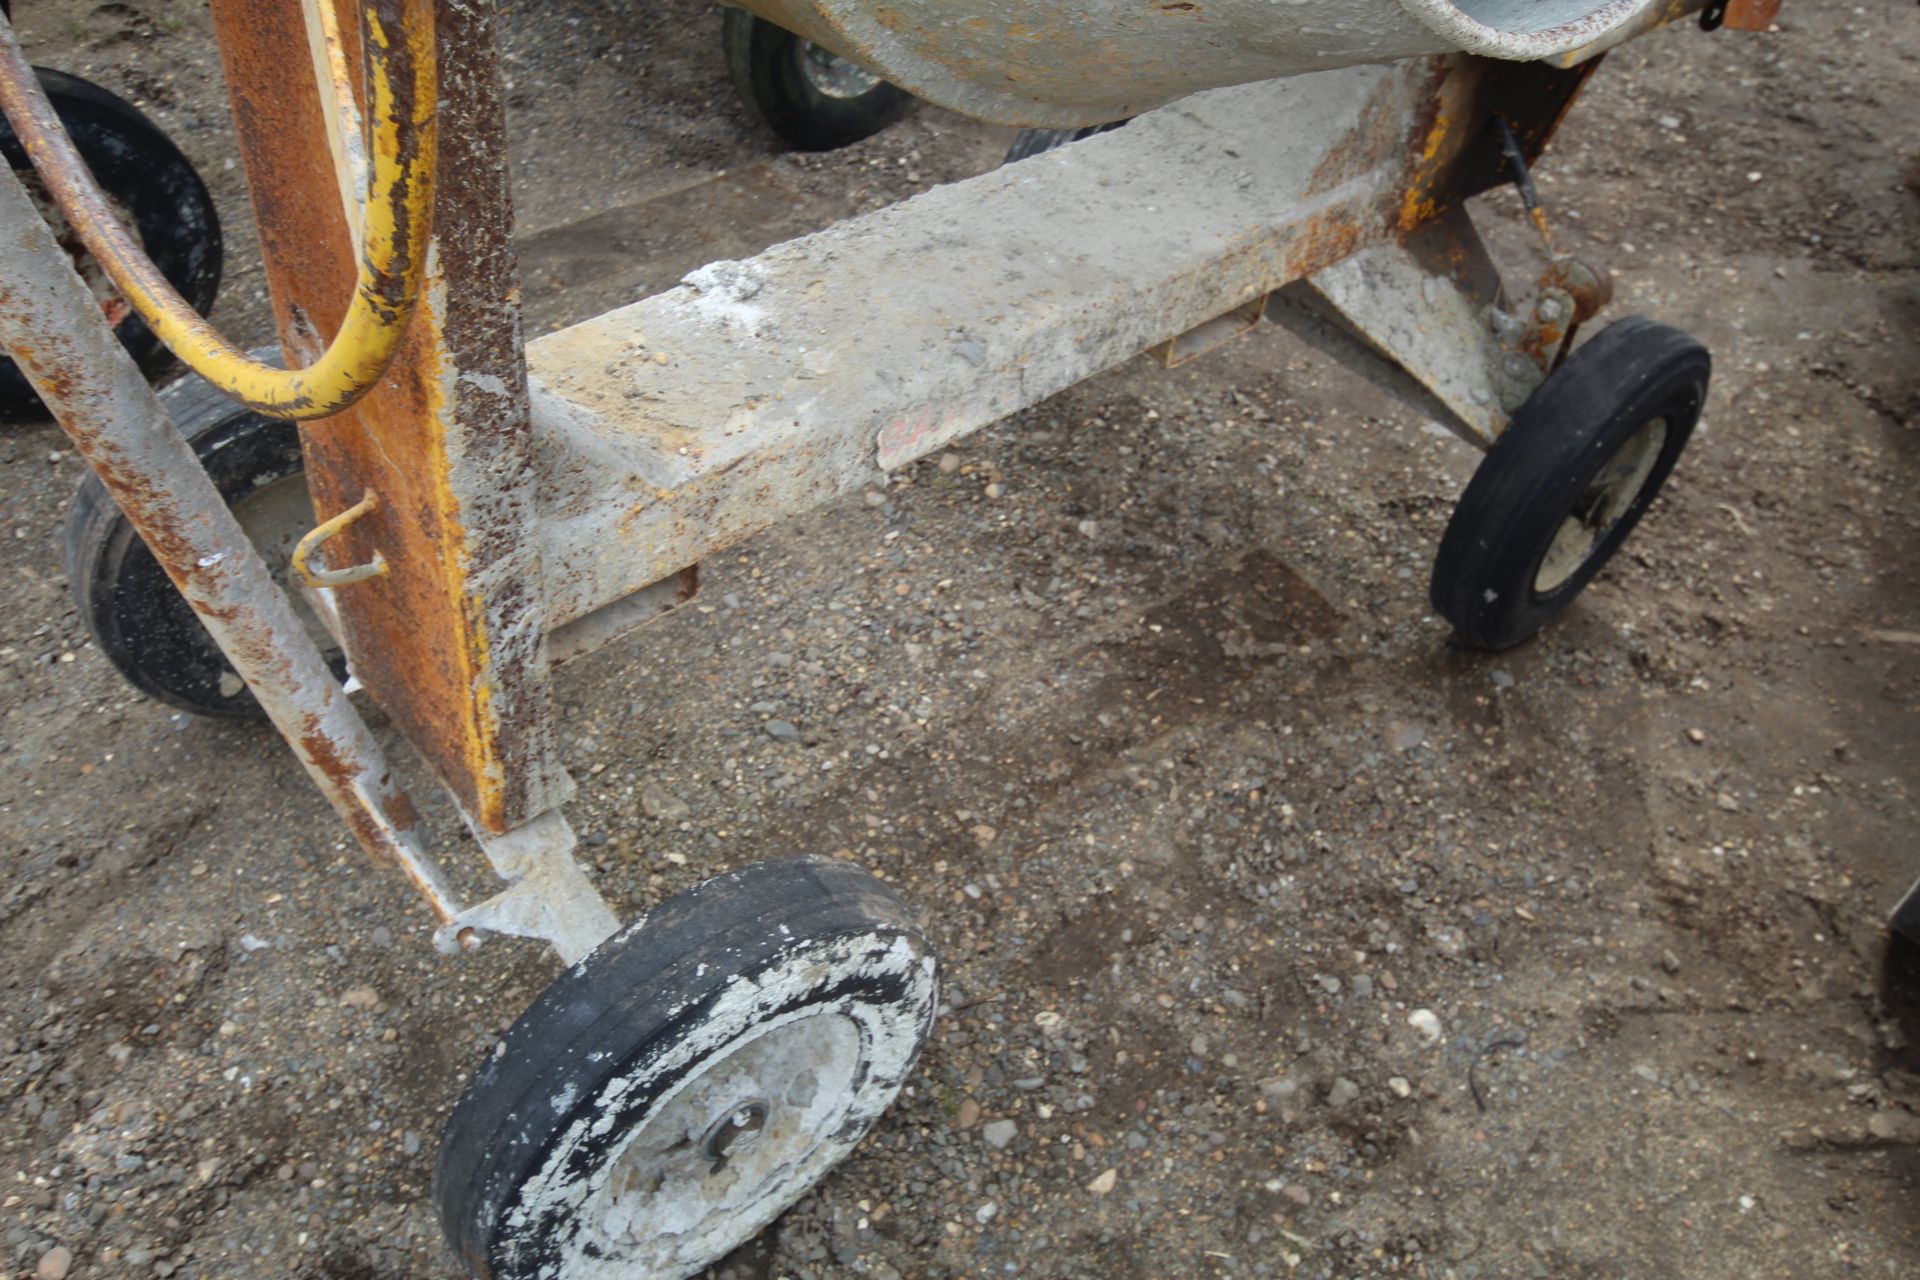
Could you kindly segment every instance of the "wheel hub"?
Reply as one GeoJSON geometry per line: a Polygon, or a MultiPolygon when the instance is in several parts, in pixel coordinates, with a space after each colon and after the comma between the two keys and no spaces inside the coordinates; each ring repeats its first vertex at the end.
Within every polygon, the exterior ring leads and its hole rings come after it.
{"type": "Polygon", "coordinates": [[[859,97],[880,85],[881,79],[853,62],[811,42],[802,42],[799,52],[799,70],[810,86],[825,96],[838,99],[850,99],[859,97]]]}
{"type": "Polygon", "coordinates": [[[736,1105],[710,1124],[702,1144],[702,1150],[711,1164],[709,1176],[720,1174],[732,1156],[750,1146],[765,1130],[771,1108],[769,1103],[761,1098],[736,1105]]]}
{"type": "Polygon", "coordinates": [[[758,1203],[818,1178],[820,1165],[856,1096],[863,1034],[852,1018],[820,1012],[773,1025],[719,1053],[682,1082],[609,1160],[606,1180],[581,1210],[599,1257],[620,1259],[638,1274],[678,1274],[685,1261],[703,1257],[730,1220],[758,1203]]]}
{"type": "Polygon", "coordinates": [[[1548,594],[1569,580],[1589,558],[1642,492],[1663,450],[1669,427],[1665,417],[1650,419],[1629,437],[1591,480],[1557,530],[1535,576],[1533,591],[1540,595],[1548,594]]]}

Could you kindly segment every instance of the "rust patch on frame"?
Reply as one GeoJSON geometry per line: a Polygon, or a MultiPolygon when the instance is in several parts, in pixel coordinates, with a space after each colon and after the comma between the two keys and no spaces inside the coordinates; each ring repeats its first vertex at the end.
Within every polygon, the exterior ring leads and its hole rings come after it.
{"type": "MultiPolygon", "coordinates": [[[[339,596],[343,638],[356,673],[475,822],[488,831],[505,831],[564,801],[571,789],[552,737],[532,463],[510,226],[503,120],[489,9],[443,0],[436,5],[441,84],[440,182],[425,294],[400,353],[377,389],[347,413],[302,430],[303,446],[317,514],[334,515],[371,490],[381,493],[381,508],[339,534],[337,563],[365,562],[381,551],[391,571],[339,596]]],[[[346,212],[334,198],[325,102],[308,75],[287,75],[288,52],[305,47],[309,35],[299,0],[211,0],[277,314],[289,363],[309,361],[340,321],[342,281],[351,283],[354,258],[346,212]]],[[[349,28],[347,0],[330,0],[349,28]]]]}
{"type": "Polygon", "coordinates": [[[445,880],[423,849],[415,813],[292,606],[202,466],[120,344],[14,176],[0,174],[0,231],[14,252],[0,256],[0,337],[149,548],[321,790],[371,856],[401,866],[443,920],[457,911],[445,880]]]}
{"type": "Polygon", "coordinates": [[[1565,70],[1543,63],[1512,63],[1464,56],[1434,60],[1434,82],[1420,108],[1398,220],[1401,232],[1413,230],[1452,205],[1511,180],[1500,158],[1499,146],[1489,141],[1489,124],[1497,113],[1509,123],[1529,163],[1538,159],[1558,129],[1582,88],[1604,58],[1600,55],[1565,70]]]}

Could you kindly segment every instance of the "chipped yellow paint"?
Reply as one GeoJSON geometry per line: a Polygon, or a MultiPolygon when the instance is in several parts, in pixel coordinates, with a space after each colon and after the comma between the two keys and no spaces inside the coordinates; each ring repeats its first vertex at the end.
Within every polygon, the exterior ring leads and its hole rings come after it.
{"type": "Polygon", "coordinates": [[[1442,148],[1452,129],[1453,119],[1443,109],[1435,118],[1426,135],[1415,174],[1404,192],[1399,224],[1403,230],[1411,230],[1439,214],[1439,205],[1428,190],[1442,148]]]}
{"type": "Polygon", "coordinates": [[[437,69],[432,0],[367,0],[363,7],[370,74],[371,187],[362,212],[360,267],[352,300],[337,334],[319,358],[304,368],[284,371],[251,360],[181,298],[111,211],[47,101],[9,28],[0,23],[0,104],[65,216],[123,297],[176,356],[230,397],[267,416],[304,421],[330,416],[355,403],[380,379],[401,344],[418,301],[432,216],[437,136],[437,69]],[[404,95],[393,76],[398,61],[410,70],[404,95]],[[381,10],[391,10],[398,29],[391,32],[381,10]]]}
{"type": "Polygon", "coordinates": [[[420,425],[430,432],[437,464],[431,468],[427,490],[435,510],[444,514],[437,531],[441,542],[440,578],[449,604],[461,619],[459,650],[449,655],[459,661],[458,682],[471,690],[471,698],[452,702],[461,717],[459,736],[466,777],[472,781],[472,816],[488,830],[506,829],[506,768],[496,749],[501,739],[495,707],[487,603],[484,592],[474,586],[461,505],[452,487],[447,445],[448,425],[454,418],[447,391],[457,372],[450,369],[448,351],[437,339],[443,330],[442,317],[437,314],[433,296],[444,292],[435,288],[422,308],[423,318],[434,336],[432,375],[421,380],[425,396],[420,425]]]}

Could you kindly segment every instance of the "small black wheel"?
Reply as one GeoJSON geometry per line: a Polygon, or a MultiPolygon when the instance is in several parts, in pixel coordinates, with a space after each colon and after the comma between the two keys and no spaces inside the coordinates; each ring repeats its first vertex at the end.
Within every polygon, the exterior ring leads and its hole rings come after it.
{"type": "MultiPolygon", "coordinates": [[[[215,206],[196,170],[164,133],[131,105],[95,84],[61,72],[36,68],[36,74],[61,121],[110,204],[137,236],[158,269],[188,303],[203,315],[212,310],[223,268],[223,244],[215,206]]],[[[61,215],[10,127],[0,118],[0,150],[89,285],[124,346],[147,374],[155,374],[170,362],[170,354],[131,309],[61,215]]],[[[0,353],[0,419],[15,420],[43,415],[45,409],[22,373],[0,353]]]]}
{"type": "Polygon", "coordinates": [[[1432,603],[1468,644],[1497,651],[1529,638],[1569,604],[1624,542],[1662,487],[1700,418],[1712,366],[1706,347],[1677,329],[1640,317],[1626,317],[1575,350],[1521,407],[1477,469],[1456,507],[1436,555],[1431,588],[1432,603]]]}
{"type": "MultiPolygon", "coordinates": [[[[102,653],[132,685],[160,701],[195,714],[229,718],[258,718],[264,713],[95,475],[82,482],[71,505],[64,547],[65,568],[76,607],[102,653]]],[[[195,374],[161,389],[159,396],[245,530],[284,587],[293,546],[316,523],[305,480],[297,428],[292,423],[267,418],[235,404],[195,374]]],[[[345,658],[296,590],[291,598],[338,675],[345,675],[345,658]]],[[[280,364],[277,346],[252,351],[253,359],[280,364]]]]}
{"type": "Polygon", "coordinates": [[[1076,128],[1022,128],[1015,136],[1003,160],[1003,164],[1009,164],[1050,151],[1062,146],[1120,128],[1128,121],[1123,119],[1099,125],[1076,128]]]}
{"type": "Polygon", "coordinates": [[[481,1066],[448,1123],[434,1173],[434,1196],[450,1241],[473,1275],[497,1280],[667,1279],[695,1274],[753,1236],[802,1196],[861,1139],[899,1092],[931,1028],[938,990],[931,947],[904,904],[879,880],[843,860],[802,858],[750,865],[705,881],[622,930],[542,992],[481,1066]]]}
{"type": "Polygon", "coordinates": [[[730,75],[742,100],[759,121],[799,150],[824,151],[847,146],[871,136],[898,120],[912,103],[912,96],[849,60],[746,11],[729,7],[724,14],[723,43],[730,75]]]}

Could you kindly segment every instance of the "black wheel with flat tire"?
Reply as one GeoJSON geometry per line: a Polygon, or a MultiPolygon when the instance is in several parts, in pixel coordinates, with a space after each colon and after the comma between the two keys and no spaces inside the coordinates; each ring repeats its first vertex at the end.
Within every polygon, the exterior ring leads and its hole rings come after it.
{"type": "Polygon", "coordinates": [[[799,150],[824,151],[847,146],[871,136],[898,120],[912,103],[912,96],[849,60],[757,16],[737,8],[728,8],[724,15],[723,44],[730,76],[743,102],[759,121],[799,150]]]}
{"type": "MultiPolygon", "coordinates": [[[[132,685],[158,700],[194,714],[226,718],[259,718],[264,713],[96,476],[88,474],[71,504],[63,551],[70,592],[99,650],[132,685]]],[[[306,486],[298,432],[294,423],[267,418],[236,404],[195,374],[164,387],[158,395],[250,538],[284,587],[293,546],[316,523],[306,486]]],[[[344,674],[345,659],[296,591],[291,597],[338,674],[344,674]]],[[[251,351],[253,359],[280,365],[277,346],[251,351]]]]}
{"type": "Polygon", "coordinates": [[[1435,559],[1430,600],[1466,643],[1493,651],[1527,639],[1568,606],[1626,540],[1670,474],[1700,417],[1712,365],[1705,346],[1679,330],[1639,316],[1620,319],[1573,352],[1523,404],[1477,469],[1455,508],[1435,559]]]}
{"type": "Polygon", "coordinates": [[[606,941],[539,995],[482,1064],[449,1121],[435,1166],[433,1194],[452,1245],[474,1275],[499,1280],[666,1280],[695,1274],[756,1234],[806,1192],[865,1135],[900,1090],[931,1028],[938,991],[934,955],[908,908],[880,880],[848,862],[817,857],[754,864],[722,874],[668,901],[606,941]]]}
{"type": "MultiPolygon", "coordinates": [[[[212,310],[224,266],[221,230],[212,199],[194,167],[164,133],[135,108],[96,84],[58,71],[35,68],[41,86],[108,201],[134,233],[157,268],[188,303],[203,315],[212,310]]],[[[0,118],[0,153],[18,176],[98,300],[124,346],[147,374],[154,375],[171,362],[171,355],[115,289],[54,204],[11,128],[0,118]]],[[[44,407],[23,374],[0,353],[0,419],[16,420],[45,414],[44,407]]]]}

